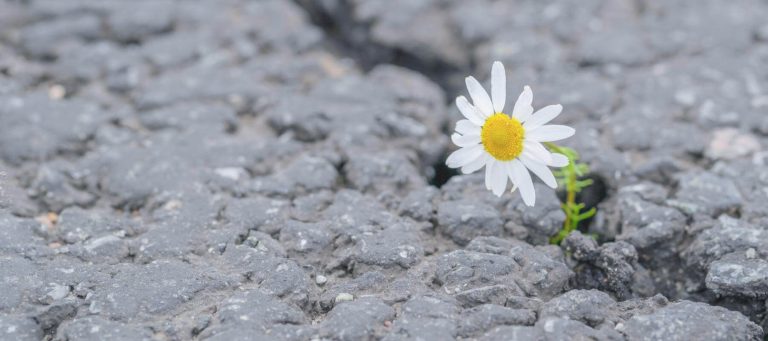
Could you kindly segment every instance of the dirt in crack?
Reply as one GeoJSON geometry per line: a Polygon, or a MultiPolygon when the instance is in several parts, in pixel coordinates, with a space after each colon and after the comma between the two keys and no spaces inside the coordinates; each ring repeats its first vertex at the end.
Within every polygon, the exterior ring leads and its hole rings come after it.
{"type": "MultiPolygon", "coordinates": [[[[600,175],[596,173],[590,173],[578,179],[581,180],[592,180],[593,184],[585,188],[576,195],[576,202],[585,204],[581,212],[585,212],[593,208],[595,208],[608,197],[608,186],[606,180],[600,175]]],[[[590,225],[594,218],[592,217],[582,221],[578,226],[578,230],[587,233],[590,225]]],[[[561,202],[565,202],[566,198],[566,191],[560,186],[557,195],[561,202]]]]}
{"type": "Polygon", "coordinates": [[[450,178],[454,176],[459,174],[458,170],[450,168],[446,165],[445,160],[448,154],[446,154],[445,157],[440,158],[438,162],[434,164],[432,168],[433,174],[430,174],[429,180],[429,184],[439,188],[449,181],[450,178]]]}

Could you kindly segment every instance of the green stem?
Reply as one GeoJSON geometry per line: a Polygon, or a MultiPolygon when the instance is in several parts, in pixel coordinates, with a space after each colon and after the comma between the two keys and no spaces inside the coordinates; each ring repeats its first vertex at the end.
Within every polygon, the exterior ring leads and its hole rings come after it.
{"type": "Polygon", "coordinates": [[[585,206],[576,202],[576,194],[582,189],[590,185],[591,181],[587,180],[579,181],[579,176],[588,171],[588,167],[584,164],[577,163],[578,155],[575,151],[569,148],[558,146],[552,143],[545,143],[554,152],[565,155],[569,161],[568,165],[557,172],[560,183],[565,185],[566,189],[566,201],[561,205],[566,217],[564,221],[562,230],[550,239],[550,244],[558,244],[574,230],[576,229],[581,221],[590,217],[595,213],[594,207],[587,212],[581,213],[581,209],[585,206]]]}

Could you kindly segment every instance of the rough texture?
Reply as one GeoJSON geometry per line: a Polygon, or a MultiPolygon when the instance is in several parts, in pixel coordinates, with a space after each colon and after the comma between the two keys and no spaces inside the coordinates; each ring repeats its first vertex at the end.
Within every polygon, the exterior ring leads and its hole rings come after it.
{"type": "Polygon", "coordinates": [[[687,340],[704,338],[714,340],[757,340],[761,338],[762,332],[761,328],[749,321],[744,316],[720,307],[712,307],[704,304],[684,301],[672,304],[649,315],[636,315],[627,321],[623,329],[628,338],[635,340],[656,340],[660,339],[675,340],[687,340]]]}
{"type": "Polygon", "coordinates": [[[768,325],[768,119],[768,24],[768,3],[763,0],[681,0],[675,1],[309,0],[135,1],[33,0],[0,2],[0,337],[4,340],[569,340],[653,340],[660,339],[761,340],[768,325]],[[563,144],[578,149],[594,183],[578,197],[599,213],[557,247],[548,243],[566,219],[560,206],[563,193],[536,182],[536,207],[527,208],[517,192],[495,197],[485,189],[482,171],[465,176],[445,168],[444,161],[453,148],[449,136],[460,116],[452,101],[465,93],[464,76],[474,75],[485,85],[494,60],[503,61],[508,71],[507,109],[525,84],[533,87],[536,108],[560,102],[566,109],[554,122],[574,126],[578,133],[563,144]]]}

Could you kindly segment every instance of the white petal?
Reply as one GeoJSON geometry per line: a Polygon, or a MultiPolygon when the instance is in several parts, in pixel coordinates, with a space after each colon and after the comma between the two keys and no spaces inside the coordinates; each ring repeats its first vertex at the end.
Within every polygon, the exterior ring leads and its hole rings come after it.
{"type": "Polygon", "coordinates": [[[564,167],[568,165],[569,164],[569,160],[565,155],[557,153],[552,153],[552,162],[548,164],[548,166],[557,167],[564,167]]]}
{"type": "Polygon", "coordinates": [[[491,171],[491,187],[493,194],[499,197],[503,194],[506,188],[507,182],[507,175],[505,163],[499,161],[495,163],[494,167],[491,171]]]}
{"type": "Polygon", "coordinates": [[[553,189],[557,187],[557,182],[552,172],[546,165],[527,157],[523,155],[519,158],[525,166],[532,172],[538,176],[545,184],[553,189]]]}
{"type": "Polygon", "coordinates": [[[546,125],[530,130],[526,130],[526,134],[525,136],[526,140],[530,140],[540,142],[548,142],[557,141],[573,136],[575,132],[575,129],[567,126],[561,125],[546,125]]]}
{"type": "Polygon", "coordinates": [[[510,180],[511,184],[511,188],[510,192],[514,192],[516,191],[518,187],[516,183],[517,180],[514,177],[514,175],[512,171],[512,162],[507,162],[503,165],[505,166],[505,171],[510,180]]]}
{"type": "Polygon", "coordinates": [[[524,142],[523,151],[523,155],[527,155],[533,159],[545,164],[550,164],[552,161],[552,156],[550,152],[540,143],[535,141],[528,140],[527,135],[524,142]]]}
{"type": "Polygon", "coordinates": [[[486,189],[491,190],[492,186],[492,181],[493,169],[496,165],[497,167],[497,162],[494,158],[489,158],[488,162],[486,163],[485,174],[485,183],[486,189]]]}
{"type": "Polygon", "coordinates": [[[505,69],[502,63],[498,61],[493,63],[491,75],[492,76],[491,81],[492,100],[494,112],[498,113],[502,113],[505,105],[506,97],[506,80],[505,69]]]}
{"type": "Polygon", "coordinates": [[[464,120],[459,120],[456,124],[455,131],[463,135],[480,135],[481,128],[470,121],[466,119],[462,119],[464,120]]]}
{"type": "Polygon", "coordinates": [[[472,99],[473,104],[478,110],[486,118],[493,114],[493,106],[490,98],[488,94],[479,82],[475,78],[470,76],[465,79],[465,82],[468,89],[469,94],[472,99]]]}
{"type": "Polygon", "coordinates": [[[526,121],[524,126],[527,130],[536,128],[549,122],[553,119],[557,117],[562,111],[562,105],[553,105],[547,106],[539,110],[535,113],[526,121]]]}
{"type": "Polygon", "coordinates": [[[511,177],[520,190],[521,195],[525,204],[528,206],[533,206],[535,203],[535,192],[530,174],[521,161],[516,159],[511,161],[511,177]]]}
{"type": "Polygon", "coordinates": [[[477,145],[471,147],[461,148],[450,155],[449,156],[446,161],[446,165],[450,168],[458,168],[463,166],[471,162],[477,158],[484,151],[481,145],[477,145]]]}
{"type": "Polygon", "coordinates": [[[480,143],[481,141],[479,135],[461,135],[457,133],[453,133],[451,137],[452,142],[456,145],[460,147],[470,147],[480,143]]]}
{"type": "Polygon", "coordinates": [[[523,91],[520,95],[515,104],[513,111],[513,117],[517,119],[522,123],[526,121],[530,117],[533,112],[532,101],[532,92],[529,86],[525,86],[523,91]]]}
{"type": "Polygon", "coordinates": [[[470,121],[476,125],[481,126],[484,124],[485,119],[479,113],[474,106],[472,106],[464,96],[460,96],[456,98],[456,104],[462,115],[470,121]]]}
{"type": "Polygon", "coordinates": [[[478,157],[478,158],[462,167],[461,168],[461,172],[464,174],[469,174],[473,173],[481,168],[486,165],[487,161],[487,154],[483,153],[478,157]]]}

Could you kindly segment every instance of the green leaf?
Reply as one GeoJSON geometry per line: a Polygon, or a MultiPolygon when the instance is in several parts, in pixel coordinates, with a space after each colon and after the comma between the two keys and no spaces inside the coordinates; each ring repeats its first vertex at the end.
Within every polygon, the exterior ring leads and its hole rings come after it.
{"type": "Polygon", "coordinates": [[[550,238],[550,244],[558,244],[574,230],[578,228],[580,222],[593,216],[597,212],[594,207],[587,211],[582,213],[581,210],[585,207],[584,203],[575,203],[576,194],[585,188],[593,184],[592,179],[578,179],[589,172],[589,166],[585,163],[578,163],[579,155],[574,149],[556,145],[552,143],[545,143],[545,145],[550,151],[562,154],[568,158],[568,165],[552,172],[560,186],[565,187],[567,201],[561,204],[561,208],[566,216],[561,230],[554,236],[550,238]]]}
{"type": "Polygon", "coordinates": [[[579,214],[579,219],[582,220],[590,218],[595,215],[596,211],[596,208],[592,207],[594,208],[592,208],[586,212],[579,214]]]}

